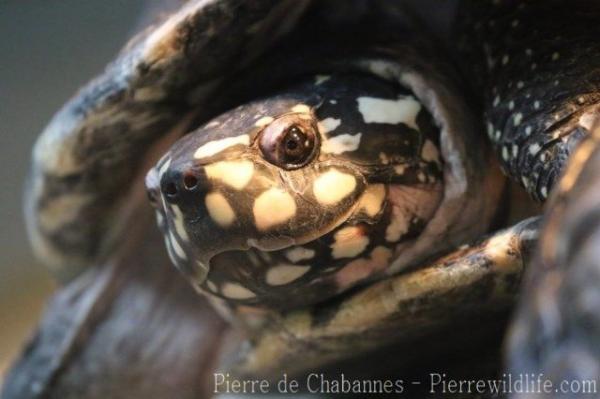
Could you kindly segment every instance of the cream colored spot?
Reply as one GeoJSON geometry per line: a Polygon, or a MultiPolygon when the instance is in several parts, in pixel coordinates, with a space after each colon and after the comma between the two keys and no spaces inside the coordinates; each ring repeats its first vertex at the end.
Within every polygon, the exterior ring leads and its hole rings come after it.
{"type": "Polygon", "coordinates": [[[267,125],[274,121],[274,118],[269,116],[266,116],[262,117],[255,122],[255,126],[258,127],[262,127],[267,125]]]}
{"type": "Polygon", "coordinates": [[[253,211],[256,227],[260,230],[265,230],[273,226],[279,225],[286,222],[296,214],[296,204],[293,197],[284,190],[277,188],[271,188],[261,194],[256,200],[253,207],[253,211]]]}
{"type": "Polygon", "coordinates": [[[283,264],[272,267],[268,270],[265,277],[266,281],[269,285],[275,286],[287,284],[292,282],[296,280],[305,274],[310,270],[310,266],[300,266],[292,265],[283,264]]]}
{"type": "Polygon", "coordinates": [[[514,115],[513,120],[514,126],[519,126],[521,122],[523,117],[522,113],[518,113],[514,115]]]}
{"type": "Polygon", "coordinates": [[[355,257],[365,250],[369,242],[369,238],[364,235],[361,228],[354,226],[350,226],[337,231],[334,236],[335,242],[331,245],[332,249],[332,257],[335,259],[355,257]]]}
{"type": "Polygon", "coordinates": [[[324,153],[340,154],[346,152],[351,152],[356,150],[359,148],[362,135],[362,132],[355,135],[343,134],[326,139],[323,143],[320,150],[324,153]]]}
{"type": "Polygon", "coordinates": [[[315,85],[319,85],[330,79],[332,77],[329,75],[316,75],[315,78],[315,85]]]}
{"type": "Polygon", "coordinates": [[[158,175],[159,179],[162,178],[163,174],[166,172],[169,167],[171,163],[171,158],[170,158],[161,165],[158,171],[158,175]]]}
{"type": "Polygon", "coordinates": [[[363,210],[368,216],[373,217],[378,214],[381,210],[383,202],[384,201],[386,192],[384,184],[375,184],[369,186],[365,191],[361,197],[359,201],[359,208],[363,210]]]}
{"type": "Polygon", "coordinates": [[[179,237],[185,242],[189,242],[189,237],[184,225],[184,218],[180,208],[176,205],[171,205],[171,209],[174,215],[174,221],[173,219],[175,230],[179,237]]]}
{"type": "Polygon", "coordinates": [[[386,241],[391,242],[395,242],[399,241],[402,236],[408,232],[409,226],[409,219],[404,215],[400,212],[392,212],[392,219],[386,230],[386,241]]]}
{"type": "Polygon", "coordinates": [[[403,175],[405,172],[407,168],[407,165],[397,165],[393,167],[395,168],[394,169],[395,173],[399,175],[403,175]]]}
{"type": "Polygon", "coordinates": [[[382,123],[393,124],[404,123],[413,128],[419,130],[416,122],[416,118],[421,108],[421,104],[411,96],[403,96],[395,100],[367,97],[361,97],[357,98],[359,112],[361,113],[365,123],[382,123]]]}
{"type": "Polygon", "coordinates": [[[245,160],[240,161],[223,161],[208,165],[205,168],[206,173],[208,178],[219,180],[237,190],[242,190],[250,181],[254,172],[254,166],[253,162],[245,160]]]}
{"type": "Polygon", "coordinates": [[[534,103],[534,107],[536,110],[539,109],[541,104],[540,105],[540,101],[535,101],[534,103]]]}
{"type": "Polygon", "coordinates": [[[205,126],[205,128],[211,128],[219,126],[221,124],[217,121],[212,121],[208,123],[205,126]]]}
{"type": "Polygon", "coordinates": [[[310,113],[310,108],[308,105],[302,104],[298,104],[293,107],[292,107],[291,111],[295,113],[310,113]]]}
{"type": "Polygon", "coordinates": [[[221,193],[217,192],[212,192],[207,195],[205,199],[206,206],[210,216],[217,224],[223,227],[228,227],[234,222],[235,218],[235,214],[229,203],[225,197],[221,193]]]}
{"type": "Polygon", "coordinates": [[[174,252],[172,244],[170,238],[170,236],[165,236],[164,240],[167,251],[169,258],[174,265],[178,265],[179,261],[176,256],[174,252]]]}
{"type": "Polygon", "coordinates": [[[237,145],[242,145],[249,146],[249,136],[246,134],[238,136],[232,137],[228,137],[223,139],[211,141],[201,146],[195,151],[194,156],[195,159],[200,159],[216,155],[217,154],[230,147],[237,145]]]}
{"type": "Polygon", "coordinates": [[[426,140],[423,146],[421,154],[421,158],[426,161],[429,162],[434,162],[439,163],[439,154],[438,150],[431,140],[426,140]]]}
{"type": "Polygon", "coordinates": [[[297,263],[303,260],[312,259],[315,254],[314,250],[302,247],[295,247],[285,251],[285,255],[288,260],[293,263],[297,263]]]}
{"type": "Polygon", "coordinates": [[[176,238],[171,231],[169,234],[169,239],[172,247],[175,253],[180,259],[184,260],[188,259],[183,249],[180,245],[176,238]]]}
{"type": "Polygon", "coordinates": [[[155,212],[157,225],[162,228],[164,222],[164,218],[162,213],[158,211],[155,212]]]}
{"type": "Polygon", "coordinates": [[[334,205],[352,193],[356,187],[356,179],[351,175],[337,171],[336,169],[332,169],[318,176],[313,185],[313,190],[315,197],[319,203],[327,205],[334,205]]]}
{"type": "Polygon", "coordinates": [[[221,293],[226,297],[232,299],[246,299],[253,298],[256,296],[253,292],[239,284],[235,283],[226,283],[222,286],[221,293]]]}
{"type": "Polygon", "coordinates": [[[318,123],[319,129],[319,131],[323,134],[329,133],[330,132],[336,129],[341,123],[341,119],[330,118],[326,118],[318,123]]]}
{"type": "Polygon", "coordinates": [[[531,155],[536,155],[541,149],[540,145],[539,145],[536,143],[529,146],[529,151],[531,155]]]}

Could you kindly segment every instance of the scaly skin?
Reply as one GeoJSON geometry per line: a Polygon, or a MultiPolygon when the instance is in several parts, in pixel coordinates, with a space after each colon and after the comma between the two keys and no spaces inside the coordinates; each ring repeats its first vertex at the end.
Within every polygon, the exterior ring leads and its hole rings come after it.
{"type": "Polygon", "coordinates": [[[496,1],[462,0],[461,13],[457,19],[461,35],[460,47],[463,51],[462,62],[469,74],[473,76],[474,88],[484,102],[486,130],[505,171],[535,198],[543,202],[548,197],[578,142],[589,133],[594,116],[597,112],[599,99],[597,86],[600,79],[598,33],[597,17],[600,12],[600,4],[592,1],[580,0],[566,2],[558,0],[538,1],[506,0],[496,1]]]}
{"type": "Polygon", "coordinates": [[[176,143],[145,179],[164,231],[168,250],[174,262],[202,292],[220,299],[233,309],[246,306],[271,309],[286,310],[320,302],[359,284],[386,276],[394,257],[403,257],[402,248],[413,246],[440,204],[443,193],[443,166],[438,148],[439,134],[428,113],[409,91],[368,75],[336,74],[316,76],[308,81],[239,107],[212,120],[176,143]],[[294,164],[285,162],[286,151],[292,156],[300,156],[294,164]]]}

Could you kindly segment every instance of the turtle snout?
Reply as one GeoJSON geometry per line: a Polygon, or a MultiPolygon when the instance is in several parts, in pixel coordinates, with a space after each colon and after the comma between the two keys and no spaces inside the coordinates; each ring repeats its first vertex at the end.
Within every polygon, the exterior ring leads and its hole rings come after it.
{"type": "Polygon", "coordinates": [[[166,170],[160,177],[159,185],[160,191],[167,202],[174,203],[185,202],[187,197],[191,200],[197,199],[196,195],[201,193],[202,189],[206,184],[201,183],[206,181],[206,175],[202,168],[186,167],[174,167],[166,170]]]}
{"type": "Polygon", "coordinates": [[[188,193],[192,193],[198,191],[201,185],[199,180],[203,179],[203,174],[201,170],[196,170],[192,168],[169,168],[165,170],[160,170],[157,168],[153,168],[147,173],[145,181],[148,197],[153,206],[160,207],[161,199],[161,195],[169,202],[174,203],[179,202],[188,193]]]}

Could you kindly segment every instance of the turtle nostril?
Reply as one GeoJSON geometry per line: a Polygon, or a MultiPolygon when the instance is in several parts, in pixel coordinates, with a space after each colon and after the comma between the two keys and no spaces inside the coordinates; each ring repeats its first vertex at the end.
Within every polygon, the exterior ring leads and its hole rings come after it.
{"type": "Polygon", "coordinates": [[[168,183],[167,183],[164,188],[164,192],[167,196],[172,197],[176,196],[178,194],[178,190],[176,184],[172,182],[168,183]]]}
{"type": "Polygon", "coordinates": [[[194,175],[190,174],[186,174],[184,177],[184,186],[187,190],[191,190],[195,188],[196,188],[197,184],[198,184],[198,180],[194,175]]]}

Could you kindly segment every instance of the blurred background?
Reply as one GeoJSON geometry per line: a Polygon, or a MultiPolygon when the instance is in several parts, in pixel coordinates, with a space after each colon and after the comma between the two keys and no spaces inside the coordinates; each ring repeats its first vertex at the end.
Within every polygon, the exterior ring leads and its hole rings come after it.
{"type": "Polygon", "coordinates": [[[35,139],[55,112],[85,83],[100,72],[138,27],[148,0],[108,0],[98,1],[64,0],[52,2],[40,0],[0,0],[0,181],[4,184],[0,194],[0,357],[0,376],[12,357],[19,353],[22,341],[30,335],[47,299],[54,288],[52,280],[44,268],[33,259],[26,236],[22,208],[23,189],[29,165],[30,151],[35,139]]]}

